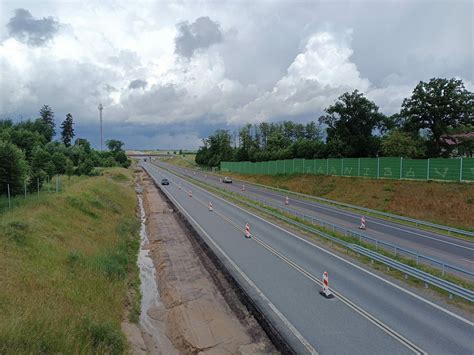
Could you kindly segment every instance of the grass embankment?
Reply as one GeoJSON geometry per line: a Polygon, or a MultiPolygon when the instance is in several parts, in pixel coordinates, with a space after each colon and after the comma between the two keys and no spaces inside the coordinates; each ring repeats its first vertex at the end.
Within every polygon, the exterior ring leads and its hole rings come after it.
{"type": "Polygon", "coordinates": [[[127,350],[126,341],[120,327],[124,312],[124,306],[128,306],[130,320],[137,322],[140,310],[140,300],[138,270],[136,261],[139,245],[139,223],[135,215],[136,199],[133,186],[132,172],[124,169],[107,169],[101,177],[79,178],[64,193],[41,196],[0,216],[0,353],[120,353],[127,350]]]}
{"type": "Polygon", "coordinates": [[[235,178],[301,193],[312,195],[368,208],[441,224],[469,230],[474,230],[473,218],[474,214],[474,184],[460,183],[446,183],[430,181],[426,182],[414,181],[381,180],[330,176],[323,176],[307,174],[277,175],[248,175],[229,173],[224,173],[235,178]]]}
{"type": "Polygon", "coordinates": [[[198,166],[195,162],[195,154],[187,154],[183,156],[177,155],[175,155],[167,157],[160,157],[159,159],[167,163],[178,166],[190,168],[195,168],[198,166]]]}

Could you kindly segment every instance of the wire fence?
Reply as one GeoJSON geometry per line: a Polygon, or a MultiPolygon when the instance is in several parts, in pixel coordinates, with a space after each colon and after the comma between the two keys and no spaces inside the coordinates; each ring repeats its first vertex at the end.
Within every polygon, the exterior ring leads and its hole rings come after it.
{"type": "Polygon", "coordinates": [[[22,205],[33,198],[46,194],[59,193],[64,189],[60,174],[52,177],[47,176],[45,180],[41,182],[39,178],[34,181],[27,182],[25,179],[23,183],[22,193],[17,193],[13,196],[13,184],[6,183],[1,192],[0,199],[0,213],[15,207],[22,205]]]}
{"type": "Polygon", "coordinates": [[[353,158],[331,159],[296,159],[255,162],[221,162],[220,167],[221,171],[245,174],[264,174],[268,175],[302,173],[339,176],[393,179],[433,180],[450,181],[474,181],[474,158],[432,159],[411,159],[387,157],[380,158],[353,158]]]}

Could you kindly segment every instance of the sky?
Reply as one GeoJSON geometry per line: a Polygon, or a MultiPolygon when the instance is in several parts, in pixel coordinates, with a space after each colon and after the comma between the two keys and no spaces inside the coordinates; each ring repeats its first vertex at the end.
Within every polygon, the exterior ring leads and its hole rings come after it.
{"type": "Polygon", "coordinates": [[[474,91],[474,1],[379,0],[313,1],[91,1],[10,1],[0,0],[0,117],[18,121],[37,117],[42,104],[51,105],[58,127],[69,111],[74,117],[76,137],[86,138],[97,148],[100,142],[98,104],[103,103],[104,139],[121,139],[127,149],[196,149],[204,138],[218,128],[228,129],[232,132],[247,123],[292,121],[301,122],[315,121],[345,92],[357,89],[379,106],[380,111],[388,115],[398,111],[404,98],[409,97],[416,84],[434,77],[460,78],[470,91],[474,91]]]}

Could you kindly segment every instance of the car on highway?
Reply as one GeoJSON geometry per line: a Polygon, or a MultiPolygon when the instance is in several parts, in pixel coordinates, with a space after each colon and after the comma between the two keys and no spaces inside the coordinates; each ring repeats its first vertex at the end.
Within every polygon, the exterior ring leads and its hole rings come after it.
{"type": "Polygon", "coordinates": [[[229,177],[224,177],[222,181],[224,183],[232,183],[232,179],[229,177]]]}
{"type": "Polygon", "coordinates": [[[161,185],[169,185],[170,183],[168,179],[167,178],[163,178],[161,181],[161,185]]]}

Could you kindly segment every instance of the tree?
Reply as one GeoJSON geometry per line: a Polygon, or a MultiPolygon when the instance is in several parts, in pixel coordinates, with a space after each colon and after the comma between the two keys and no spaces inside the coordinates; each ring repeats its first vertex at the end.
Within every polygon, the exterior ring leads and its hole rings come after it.
{"type": "Polygon", "coordinates": [[[43,182],[46,178],[48,176],[48,172],[51,168],[50,161],[51,163],[51,155],[44,149],[40,146],[36,146],[34,150],[32,155],[31,164],[30,189],[36,189],[38,184],[41,188],[43,182]]]}
{"type": "Polygon", "coordinates": [[[327,144],[337,140],[338,144],[332,144],[333,148],[337,147],[341,147],[344,151],[334,152],[344,157],[362,157],[375,156],[379,148],[379,139],[373,135],[375,130],[382,127],[384,120],[384,115],[378,112],[378,107],[371,101],[366,98],[356,90],[351,93],[347,92],[340,96],[335,104],[325,109],[326,115],[319,118],[321,123],[328,125],[327,132],[327,144]]]}
{"type": "Polygon", "coordinates": [[[72,115],[69,112],[66,116],[66,118],[63,122],[61,126],[62,132],[61,131],[62,140],[64,144],[66,147],[70,147],[73,139],[74,138],[73,119],[72,115]]]}
{"type": "Polygon", "coordinates": [[[26,178],[28,170],[28,166],[23,152],[12,143],[0,141],[0,195],[7,194],[8,190],[7,184],[9,184],[10,190],[10,194],[14,195],[22,192],[23,190],[24,182],[26,178]]]}
{"type": "Polygon", "coordinates": [[[198,164],[209,166],[218,166],[221,161],[227,161],[232,160],[233,156],[233,150],[231,146],[231,136],[228,130],[217,130],[211,135],[206,139],[203,140],[203,146],[199,148],[195,159],[198,164]]]}
{"type": "Polygon", "coordinates": [[[113,153],[117,153],[121,151],[124,144],[124,143],[119,140],[112,139],[106,141],[106,144],[109,150],[113,153]]]}
{"type": "Polygon", "coordinates": [[[414,89],[411,97],[403,100],[401,114],[405,119],[404,128],[416,134],[421,130],[428,130],[429,136],[428,154],[432,157],[443,156],[448,156],[452,147],[441,137],[449,135],[450,129],[454,129],[461,124],[468,124],[474,122],[474,94],[466,90],[462,81],[455,79],[449,79],[433,78],[428,83],[421,81],[414,89]]]}
{"type": "Polygon", "coordinates": [[[66,157],[63,153],[59,152],[55,152],[52,156],[52,161],[55,167],[55,174],[63,174],[65,171],[66,166],[67,162],[67,158],[66,157]]]}
{"type": "Polygon", "coordinates": [[[94,165],[92,161],[88,156],[84,161],[79,164],[78,169],[79,174],[84,175],[92,175],[92,172],[94,168],[94,165]]]}
{"type": "Polygon", "coordinates": [[[65,172],[68,177],[69,180],[74,173],[74,165],[72,161],[73,160],[67,159],[66,162],[65,168],[65,172]]]}
{"type": "Polygon", "coordinates": [[[39,112],[41,119],[43,123],[50,127],[51,134],[51,138],[49,140],[50,142],[55,133],[55,130],[54,113],[49,105],[43,105],[39,112]]]}
{"type": "Polygon", "coordinates": [[[396,157],[415,158],[420,158],[424,157],[426,149],[424,143],[420,138],[416,137],[409,133],[398,130],[393,130],[390,134],[383,138],[381,144],[381,149],[384,156],[396,157]]]}

